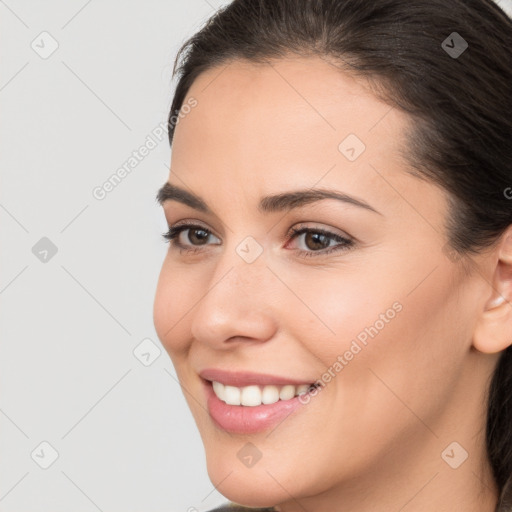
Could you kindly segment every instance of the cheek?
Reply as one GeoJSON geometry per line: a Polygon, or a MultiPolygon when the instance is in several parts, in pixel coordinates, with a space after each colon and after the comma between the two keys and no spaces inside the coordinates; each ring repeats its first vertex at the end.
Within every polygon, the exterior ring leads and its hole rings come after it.
{"type": "Polygon", "coordinates": [[[354,339],[362,348],[369,346],[371,338],[380,337],[401,314],[400,288],[397,283],[388,283],[383,272],[344,268],[340,267],[320,269],[307,268],[300,271],[282,270],[281,275],[284,282],[292,283],[291,290],[282,290],[279,302],[283,310],[279,311],[280,323],[288,330],[293,330],[293,338],[305,345],[309,351],[320,357],[327,367],[336,361],[337,357],[352,349],[354,353],[358,349],[353,343],[354,339]]]}
{"type": "Polygon", "coordinates": [[[454,319],[460,314],[460,305],[457,299],[460,290],[451,281],[450,268],[439,265],[434,275],[424,280],[426,271],[404,264],[399,272],[384,272],[382,268],[361,272],[346,272],[302,273],[300,279],[295,278],[293,290],[301,301],[290,294],[282,297],[283,311],[282,321],[287,329],[292,329],[291,338],[300,341],[315,361],[319,361],[324,365],[320,379],[336,398],[360,417],[361,424],[372,425],[378,416],[387,417],[392,424],[394,417],[385,411],[391,407],[398,418],[408,419],[402,400],[416,410],[433,415],[438,406],[440,397],[448,395],[463,364],[465,332],[454,319]]]}
{"type": "MultiPolygon", "coordinates": [[[[460,327],[453,321],[461,309],[457,299],[460,292],[459,283],[454,283],[451,267],[433,261],[429,268],[437,268],[432,274],[414,258],[407,259],[399,254],[386,254],[386,261],[381,257],[371,266],[352,260],[334,267],[296,269],[283,267],[278,270],[283,281],[291,284],[290,289],[280,291],[280,310],[275,312],[284,328],[293,332],[293,338],[307,346],[308,350],[322,356],[322,361],[327,365],[332,364],[338,356],[348,351],[369,357],[375,351],[375,358],[386,360],[395,352],[403,358],[410,352],[415,352],[414,358],[421,356],[432,359],[446,348],[445,340],[455,335],[460,327]],[[428,344],[421,341],[428,338],[432,338],[428,344]]],[[[355,359],[348,353],[348,358],[355,359]]]]}
{"type": "Polygon", "coordinates": [[[156,289],[153,307],[153,319],[156,332],[161,342],[171,357],[180,353],[187,349],[187,341],[190,337],[187,333],[187,315],[192,308],[194,301],[187,300],[191,289],[190,279],[179,278],[180,275],[185,275],[170,264],[167,257],[163,264],[160,274],[156,289]]]}

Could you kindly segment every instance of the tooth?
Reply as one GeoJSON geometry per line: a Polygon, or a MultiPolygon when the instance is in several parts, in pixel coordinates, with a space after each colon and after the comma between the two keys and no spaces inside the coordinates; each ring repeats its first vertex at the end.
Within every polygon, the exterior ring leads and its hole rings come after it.
{"type": "Polygon", "coordinates": [[[240,405],[240,389],[236,387],[226,385],[224,388],[224,401],[229,405],[240,405]]]}
{"type": "Polygon", "coordinates": [[[296,395],[300,395],[308,392],[310,384],[304,384],[298,386],[296,391],[296,395]]]}
{"type": "Polygon", "coordinates": [[[225,388],[224,384],[214,381],[212,383],[214,391],[218,398],[222,400],[225,400],[225,393],[224,388],[225,388]]]}
{"type": "Polygon", "coordinates": [[[262,403],[266,405],[276,403],[279,399],[279,391],[277,387],[273,385],[266,385],[268,386],[264,386],[262,394],[262,403]]]}
{"type": "Polygon", "coordinates": [[[213,390],[216,396],[221,400],[230,405],[257,406],[263,404],[267,405],[275,403],[280,400],[286,401],[291,399],[298,395],[306,393],[309,391],[312,385],[308,384],[298,385],[300,386],[288,385],[280,386],[270,385],[264,386],[252,385],[241,388],[225,385],[216,381],[212,381],[213,390]]]}
{"type": "Polygon", "coordinates": [[[295,386],[293,385],[287,385],[283,386],[279,394],[280,399],[283,400],[288,400],[294,397],[295,395],[295,386]]]}
{"type": "Polygon", "coordinates": [[[241,405],[248,406],[257,406],[261,405],[261,392],[259,386],[255,385],[253,385],[242,388],[241,395],[241,405]]]}

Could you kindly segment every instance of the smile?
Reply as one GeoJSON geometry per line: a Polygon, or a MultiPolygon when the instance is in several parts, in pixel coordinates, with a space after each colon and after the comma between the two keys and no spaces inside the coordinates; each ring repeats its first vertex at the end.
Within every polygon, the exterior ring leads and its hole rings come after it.
{"type": "Polygon", "coordinates": [[[252,407],[273,404],[279,401],[287,401],[299,395],[307,393],[310,387],[314,387],[314,384],[304,384],[297,386],[289,384],[284,386],[268,385],[263,386],[259,385],[251,385],[243,387],[238,387],[227,385],[217,381],[213,381],[212,384],[214,393],[220,400],[229,405],[245,406],[252,407]]]}

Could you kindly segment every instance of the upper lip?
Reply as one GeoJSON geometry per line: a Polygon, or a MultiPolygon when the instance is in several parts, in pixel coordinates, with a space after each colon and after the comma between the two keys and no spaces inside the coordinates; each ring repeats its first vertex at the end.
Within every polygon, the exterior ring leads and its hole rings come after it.
{"type": "Polygon", "coordinates": [[[278,386],[291,385],[299,386],[305,384],[310,384],[314,381],[299,380],[286,377],[267,374],[256,373],[245,371],[229,371],[213,368],[203,369],[199,374],[204,380],[219,382],[229,386],[242,387],[252,385],[274,385],[278,386]]]}

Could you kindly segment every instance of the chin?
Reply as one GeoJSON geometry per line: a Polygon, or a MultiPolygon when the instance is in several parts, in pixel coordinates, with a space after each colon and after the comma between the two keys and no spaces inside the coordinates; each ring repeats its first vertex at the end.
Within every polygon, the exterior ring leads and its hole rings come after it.
{"type": "MultiPolygon", "coordinates": [[[[260,469],[252,468],[236,467],[225,460],[219,460],[211,461],[211,457],[207,457],[207,472],[212,483],[221,494],[227,499],[242,506],[259,508],[272,507],[279,503],[289,499],[289,495],[275,481],[265,470],[262,465],[260,469]]],[[[295,495],[292,489],[291,493],[295,495]]]]}

